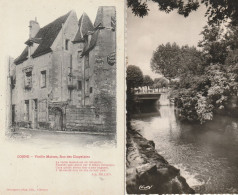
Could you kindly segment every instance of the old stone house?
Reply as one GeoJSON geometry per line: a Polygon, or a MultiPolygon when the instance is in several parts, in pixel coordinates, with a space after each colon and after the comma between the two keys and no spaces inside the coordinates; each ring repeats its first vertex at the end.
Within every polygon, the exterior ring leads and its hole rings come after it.
{"type": "Polygon", "coordinates": [[[42,28],[37,21],[30,21],[29,39],[25,42],[26,47],[19,57],[14,60],[10,67],[11,89],[11,108],[12,124],[24,127],[57,130],[93,131],[102,132],[116,132],[116,24],[116,12],[115,7],[101,6],[98,10],[94,24],[93,24],[85,12],[78,21],[75,11],[70,11],[42,28]]]}

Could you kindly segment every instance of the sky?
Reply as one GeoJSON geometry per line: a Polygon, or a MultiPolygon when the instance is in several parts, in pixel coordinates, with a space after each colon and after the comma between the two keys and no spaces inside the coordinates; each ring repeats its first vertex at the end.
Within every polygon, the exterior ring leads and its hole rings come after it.
{"type": "Polygon", "coordinates": [[[0,32],[1,37],[5,37],[1,41],[5,45],[4,50],[5,53],[15,58],[19,56],[25,47],[26,46],[24,43],[29,37],[29,20],[35,20],[35,16],[41,28],[42,27],[48,24],[56,19],[72,10],[76,12],[78,20],[83,13],[83,11],[87,13],[93,23],[95,19],[97,11],[100,1],[98,0],[88,1],[84,0],[66,0],[68,1],[62,0],[14,0],[9,1],[3,0],[0,3],[1,7],[1,11],[0,15],[2,19],[0,27],[5,30],[0,32]]]}
{"type": "Polygon", "coordinates": [[[144,75],[150,75],[153,79],[162,76],[152,72],[150,68],[150,62],[153,53],[160,44],[165,44],[168,42],[175,42],[179,45],[197,46],[198,41],[202,39],[202,37],[200,34],[206,24],[207,20],[204,16],[206,9],[204,6],[200,7],[197,11],[193,12],[186,18],[180,15],[175,11],[168,14],[164,12],[158,10],[158,5],[152,2],[148,2],[149,8],[150,10],[148,16],[141,18],[137,17],[133,15],[130,9],[127,9],[127,43],[126,45],[127,49],[128,65],[134,65],[139,66],[142,71],[144,75]]]}

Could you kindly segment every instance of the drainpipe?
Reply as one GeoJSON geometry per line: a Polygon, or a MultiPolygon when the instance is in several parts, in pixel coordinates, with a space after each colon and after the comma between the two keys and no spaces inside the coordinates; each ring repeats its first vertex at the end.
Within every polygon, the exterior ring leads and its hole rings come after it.
{"type": "Polygon", "coordinates": [[[62,78],[63,72],[62,74],[63,70],[64,56],[64,35],[63,22],[62,25],[62,53],[61,68],[61,80],[60,78],[61,82],[61,93],[60,91],[61,95],[61,98],[60,99],[62,103],[62,87],[63,89],[62,82],[62,78]]]}
{"type": "Polygon", "coordinates": [[[83,92],[84,90],[83,96],[84,100],[83,98],[83,104],[85,107],[85,96],[86,98],[85,89],[85,85],[86,87],[85,82],[86,84],[85,75],[85,65],[86,61],[85,56],[84,54],[84,58],[83,71],[83,77],[84,83],[83,81],[84,85],[84,89],[83,92]]]}

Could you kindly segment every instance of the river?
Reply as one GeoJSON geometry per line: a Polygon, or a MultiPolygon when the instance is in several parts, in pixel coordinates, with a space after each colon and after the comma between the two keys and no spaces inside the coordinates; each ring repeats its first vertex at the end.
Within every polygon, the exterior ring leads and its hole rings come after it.
{"type": "Polygon", "coordinates": [[[180,169],[182,175],[190,186],[195,189],[196,193],[238,193],[238,119],[226,116],[215,116],[214,120],[202,125],[200,124],[179,122],[176,117],[173,105],[170,105],[166,94],[163,94],[160,99],[162,105],[151,107],[146,106],[148,109],[142,109],[141,113],[137,113],[132,120],[132,126],[142,134],[146,138],[155,142],[156,150],[172,165],[180,169]]]}

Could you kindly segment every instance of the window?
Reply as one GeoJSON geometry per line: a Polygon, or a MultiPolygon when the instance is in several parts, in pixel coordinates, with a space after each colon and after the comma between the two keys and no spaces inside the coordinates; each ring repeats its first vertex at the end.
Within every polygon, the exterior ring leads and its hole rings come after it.
{"type": "Polygon", "coordinates": [[[41,88],[47,87],[46,86],[46,71],[41,71],[41,88]]]}
{"type": "Polygon", "coordinates": [[[77,55],[77,59],[80,64],[82,60],[82,50],[79,50],[77,55]]]}
{"type": "Polygon", "coordinates": [[[70,55],[70,66],[68,68],[68,85],[72,85],[73,84],[73,80],[72,67],[72,55],[70,55]]]}
{"type": "Polygon", "coordinates": [[[25,73],[25,88],[27,89],[31,89],[32,85],[32,71],[28,71],[26,72],[25,73]]]}
{"type": "Polygon", "coordinates": [[[29,121],[29,100],[25,100],[25,120],[28,121],[29,121]]]}
{"type": "Polygon", "coordinates": [[[34,105],[33,103],[33,108],[36,112],[38,109],[38,100],[37,99],[33,99],[34,105]]]}
{"type": "Polygon", "coordinates": [[[93,88],[91,86],[90,88],[90,93],[94,92],[93,91],[93,88]]]}
{"type": "Polygon", "coordinates": [[[16,77],[11,76],[11,85],[12,89],[14,89],[16,84],[16,77]]]}
{"type": "Polygon", "coordinates": [[[89,92],[89,79],[87,79],[85,83],[85,93],[88,94],[89,92]]]}
{"type": "Polygon", "coordinates": [[[86,54],[85,57],[85,68],[88,68],[89,66],[89,54],[86,54]]]}
{"type": "Polygon", "coordinates": [[[65,50],[69,50],[69,39],[66,39],[65,42],[65,50]]]}
{"type": "Polygon", "coordinates": [[[79,90],[77,91],[82,90],[82,81],[79,81],[78,79],[77,86],[77,90],[79,90]]]}
{"type": "Polygon", "coordinates": [[[71,90],[67,90],[69,91],[69,101],[73,100],[72,99],[72,91],[71,90]]]}

